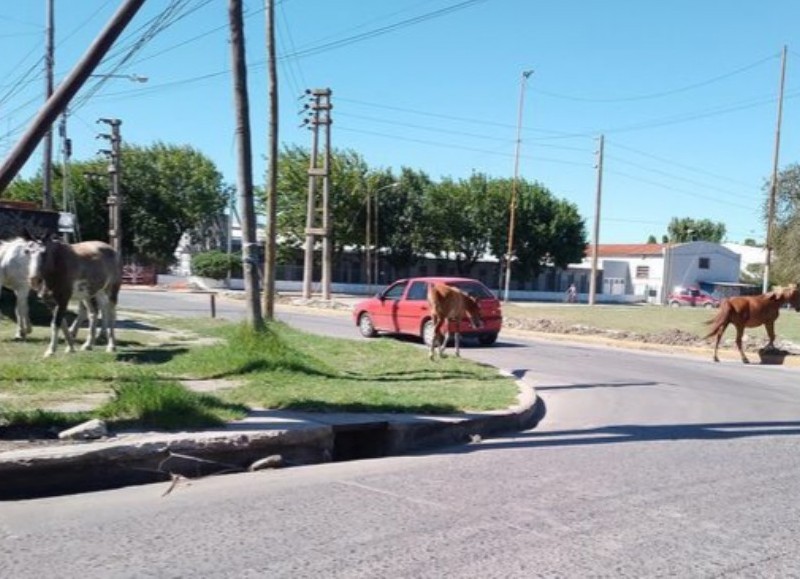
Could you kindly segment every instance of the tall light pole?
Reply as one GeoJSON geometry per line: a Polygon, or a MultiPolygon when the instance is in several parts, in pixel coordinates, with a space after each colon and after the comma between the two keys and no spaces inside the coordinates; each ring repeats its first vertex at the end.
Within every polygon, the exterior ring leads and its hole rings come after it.
{"type": "Polygon", "coordinates": [[[773,164],[770,185],[770,191],[768,203],[768,212],[766,236],[766,248],[762,292],[767,293],[769,286],[769,281],[771,266],[774,238],[773,225],[777,192],[778,168],[778,164],[780,144],[780,136],[782,117],[782,111],[784,91],[787,47],[784,45],[782,53],[776,128],[774,143],[773,164]]]}
{"type": "Polygon", "coordinates": [[[510,204],[510,212],[508,234],[508,244],[506,256],[506,267],[504,297],[504,301],[508,303],[511,273],[511,267],[513,252],[514,236],[515,214],[517,198],[517,189],[519,170],[519,160],[521,145],[521,138],[522,120],[524,105],[525,88],[527,79],[533,74],[533,70],[522,71],[521,79],[517,125],[517,135],[515,151],[514,174],[512,184],[512,192],[510,204]]]}

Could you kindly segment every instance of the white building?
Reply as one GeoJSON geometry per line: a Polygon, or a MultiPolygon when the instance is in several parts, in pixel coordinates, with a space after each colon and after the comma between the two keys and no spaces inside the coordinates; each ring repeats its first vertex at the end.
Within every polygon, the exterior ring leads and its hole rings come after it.
{"type": "MultiPolygon", "coordinates": [[[[679,244],[610,244],[598,246],[598,269],[602,270],[602,293],[614,295],[633,295],[652,303],[665,303],[666,297],[677,285],[710,285],[722,284],[732,286],[738,285],[740,276],[740,255],[717,243],[700,241],[679,244]]],[[[581,266],[591,265],[593,248],[590,246],[581,266]]]]}

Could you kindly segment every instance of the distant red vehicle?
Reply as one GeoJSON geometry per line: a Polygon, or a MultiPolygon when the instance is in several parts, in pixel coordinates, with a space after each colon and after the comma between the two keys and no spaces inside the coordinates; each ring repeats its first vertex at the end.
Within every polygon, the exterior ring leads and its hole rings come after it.
{"type": "Polygon", "coordinates": [[[684,287],[676,287],[674,291],[668,295],[668,304],[673,307],[679,307],[683,306],[713,308],[719,307],[720,300],[696,286],[688,286],[684,287]]]}
{"type": "MultiPolygon", "coordinates": [[[[474,337],[483,345],[494,345],[502,326],[502,316],[500,302],[486,286],[477,280],[457,277],[416,277],[396,281],[375,296],[359,302],[353,310],[353,320],[364,337],[374,337],[380,333],[400,334],[420,337],[426,345],[430,345],[433,335],[433,325],[429,306],[427,302],[427,286],[432,283],[444,283],[458,288],[477,300],[481,310],[481,319],[484,325],[479,329],[475,329],[465,319],[460,328],[462,337],[474,337]]],[[[455,326],[451,324],[451,331],[455,331],[455,326]]]]}

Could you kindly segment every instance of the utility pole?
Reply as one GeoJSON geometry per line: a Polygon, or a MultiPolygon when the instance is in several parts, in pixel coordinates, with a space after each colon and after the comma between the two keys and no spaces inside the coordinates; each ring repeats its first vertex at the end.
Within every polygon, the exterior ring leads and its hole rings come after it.
{"type": "Polygon", "coordinates": [[[109,23],[95,40],[87,52],[69,75],[59,86],[36,116],[29,128],[5,160],[0,168],[0,196],[8,186],[33,153],[46,132],[66,107],[130,21],[146,0],[127,0],[116,12],[109,23]]]}
{"type": "Polygon", "coordinates": [[[330,300],[330,260],[331,256],[329,212],[330,150],[330,126],[331,122],[330,111],[332,107],[330,100],[332,91],[326,88],[305,91],[313,99],[309,107],[311,111],[310,118],[304,121],[311,125],[312,137],[312,144],[310,156],[306,225],[306,232],[302,297],[309,300],[312,293],[313,261],[316,236],[323,237],[322,289],[323,299],[330,300]],[[322,167],[318,166],[319,160],[319,126],[325,127],[325,134],[326,149],[322,167]],[[321,223],[317,209],[317,179],[322,179],[323,192],[321,214],[321,223]]]}
{"type": "MultiPolygon", "coordinates": [[[[77,213],[74,209],[74,204],[71,199],[70,194],[70,161],[72,153],[72,143],[67,134],[67,112],[66,109],[62,115],[59,127],[59,135],[61,139],[62,146],[61,150],[62,154],[62,211],[72,213],[73,225],[73,233],[77,233],[77,213]]],[[[64,232],[63,238],[65,242],[69,242],[69,233],[64,232]]]]}
{"type": "Polygon", "coordinates": [[[248,99],[242,0],[229,0],[229,18],[231,42],[231,50],[236,116],[236,134],[238,165],[238,172],[237,186],[243,214],[242,227],[242,252],[244,279],[248,316],[250,322],[256,330],[262,330],[264,326],[258,289],[258,279],[256,226],[253,196],[251,137],[249,115],[249,103],[248,99]]]}
{"type": "Polygon", "coordinates": [[[522,71],[520,86],[520,90],[517,125],[517,135],[515,151],[514,174],[512,184],[512,191],[510,205],[510,212],[508,234],[508,244],[506,258],[505,286],[504,291],[504,302],[508,302],[511,274],[511,267],[513,254],[514,240],[515,215],[517,199],[517,191],[519,171],[519,159],[521,147],[521,138],[522,120],[524,105],[525,88],[527,79],[533,74],[534,70],[522,71]]]}
{"type": "MultiPolygon", "coordinates": [[[[53,0],[46,0],[45,61],[45,102],[51,97],[53,92],[54,76],[54,21],[53,14],[54,4],[53,0]]],[[[52,152],[53,148],[52,137],[52,128],[48,125],[43,142],[43,164],[42,168],[43,184],[43,209],[53,210],[52,173],[52,152]]]]}
{"type": "Polygon", "coordinates": [[[772,258],[774,239],[774,223],[777,192],[778,170],[779,160],[780,138],[784,92],[787,48],[785,44],[782,53],[776,128],[774,144],[773,165],[770,184],[770,190],[768,204],[768,213],[766,237],[766,248],[762,292],[766,294],[769,289],[769,282],[772,258]]]}
{"type": "Polygon", "coordinates": [[[109,156],[108,174],[110,179],[110,193],[107,201],[109,209],[109,243],[122,259],[122,253],[121,199],[120,182],[121,162],[120,158],[121,146],[120,126],[123,122],[119,119],[101,118],[97,122],[109,125],[111,129],[111,134],[100,134],[97,138],[109,139],[112,149],[98,151],[109,156]]]}
{"type": "Polygon", "coordinates": [[[592,259],[589,295],[589,305],[594,305],[596,297],[596,287],[598,264],[599,236],[600,228],[600,220],[602,189],[603,166],[604,154],[604,135],[600,135],[597,164],[597,181],[593,241],[593,252],[592,259]]]}
{"type": "Polygon", "coordinates": [[[278,162],[278,79],[276,65],[275,27],[274,16],[275,0],[266,0],[266,20],[269,86],[269,142],[268,147],[269,153],[267,195],[267,214],[266,247],[264,269],[263,308],[265,317],[269,322],[274,319],[275,284],[276,276],[276,237],[278,162]]]}

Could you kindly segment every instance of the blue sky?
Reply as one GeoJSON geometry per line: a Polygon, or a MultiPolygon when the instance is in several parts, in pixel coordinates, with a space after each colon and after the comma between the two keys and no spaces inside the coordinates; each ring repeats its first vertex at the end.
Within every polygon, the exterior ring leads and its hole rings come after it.
{"type": "MultiPolygon", "coordinates": [[[[597,137],[605,135],[605,152],[600,233],[601,243],[641,243],[652,233],[660,239],[672,217],[706,218],[726,224],[729,240],[764,239],[761,209],[773,161],[781,50],[788,45],[780,166],[799,161],[800,43],[796,42],[800,10],[797,0],[672,0],[668,2],[633,0],[392,0],[277,0],[281,143],[310,146],[310,132],[299,126],[305,88],[332,88],[333,147],[358,151],[373,167],[422,169],[432,177],[467,178],[473,170],[497,177],[512,177],[522,71],[535,70],[526,83],[519,173],[526,179],[540,181],[558,197],[576,203],[591,235],[595,213],[597,137]]],[[[147,84],[114,77],[74,98],[68,127],[76,160],[91,159],[104,144],[96,139],[98,117],[120,117],[123,140],[142,146],[158,142],[192,145],[212,159],[230,183],[235,183],[235,149],[226,0],[148,0],[97,73],[148,76],[147,84]],[[174,5],[173,22],[142,42],[153,20],[174,5]]],[[[0,4],[0,155],[6,156],[43,100],[44,0],[0,4]]],[[[122,0],[55,0],[56,83],[66,76],[122,0]]],[[[261,0],[245,2],[256,183],[264,183],[267,116],[265,17],[261,0]]],[[[42,165],[38,150],[22,172],[28,177],[42,165]]]]}

